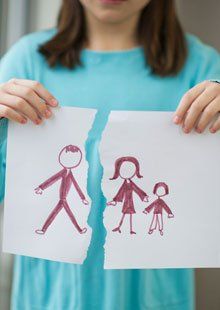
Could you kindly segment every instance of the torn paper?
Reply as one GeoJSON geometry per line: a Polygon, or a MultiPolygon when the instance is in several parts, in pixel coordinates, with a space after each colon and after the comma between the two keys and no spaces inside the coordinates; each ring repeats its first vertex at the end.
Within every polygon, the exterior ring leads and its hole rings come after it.
{"type": "Polygon", "coordinates": [[[200,135],[194,132],[188,135],[184,134],[181,129],[172,123],[172,112],[112,112],[102,137],[100,148],[101,161],[104,171],[102,183],[102,189],[107,201],[104,217],[104,224],[107,232],[105,246],[105,261],[104,265],[105,269],[147,268],[220,267],[220,249],[219,245],[220,227],[220,204],[219,195],[220,183],[219,179],[220,171],[219,161],[220,147],[220,133],[213,135],[208,132],[200,135]]]}
{"type": "Polygon", "coordinates": [[[7,150],[6,186],[5,199],[3,250],[6,252],[58,261],[82,264],[86,256],[91,237],[91,228],[86,224],[91,204],[87,192],[87,176],[88,164],[85,158],[85,142],[93,123],[96,110],[64,107],[55,110],[53,118],[38,126],[34,125],[30,122],[24,126],[14,123],[9,123],[7,150]]]}

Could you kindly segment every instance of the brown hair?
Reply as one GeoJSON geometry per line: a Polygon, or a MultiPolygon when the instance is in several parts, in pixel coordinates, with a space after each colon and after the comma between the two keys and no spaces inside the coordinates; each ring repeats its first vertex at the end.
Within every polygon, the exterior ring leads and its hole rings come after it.
{"type": "MultiPolygon", "coordinates": [[[[138,39],[144,50],[146,61],[151,68],[153,73],[162,76],[173,75],[177,74],[184,65],[187,55],[187,49],[184,34],[178,19],[175,8],[174,0],[151,0],[142,11],[139,22],[138,29],[138,39]]],[[[57,33],[47,42],[40,46],[39,50],[46,58],[51,68],[58,63],[68,68],[73,68],[77,65],[80,65],[80,53],[86,41],[86,26],[83,8],[79,0],[63,0],[62,6],[58,18],[57,33]]]]}

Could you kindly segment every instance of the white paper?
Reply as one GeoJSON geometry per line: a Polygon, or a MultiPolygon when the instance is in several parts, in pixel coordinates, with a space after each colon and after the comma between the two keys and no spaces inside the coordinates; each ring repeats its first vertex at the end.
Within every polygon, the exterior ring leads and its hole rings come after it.
{"type": "Polygon", "coordinates": [[[85,143],[93,123],[96,111],[95,110],[65,107],[55,110],[53,118],[38,126],[30,122],[24,126],[14,123],[9,123],[7,153],[6,185],[4,223],[3,251],[11,253],[59,261],[82,264],[86,256],[92,233],[87,221],[91,203],[87,193],[87,176],[88,164],[85,157],[85,143]],[[45,221],[57,205],[56,218],[49,220],[44,227],[45,221]],[[61,173],[48,183],[43,183],[57,173],[61,173]],[[71,214],[73,214],[79,227],[71,220],[71,214]],[[43,190],[38,186],[42,183],[43,190]]]}
{"type": "Polygon", "coordinates": [[[202,267],[220,267],[220,201],[219,197],[220,189],[220,167],[219,163],[220,153],[220,137],[219,133],[213,135],[208,132],[201,134],[194,133],[184,134],[180,128],[172,123],[172,113],[168,112],[112,112],[102,137],[100,148],[101,161],[104,171],[102,186],[107,202],[111,202],[125,181],[120,177],[134,173],[129,170],[135,163],[124,160],[119,169],[120,174],[118,178],[110,180],[115,172],[115,161],[122,157],[130,156],[136,158],[140,165],[140,173],[144,178],[131,177],[132,182],[149,195],[149,202],[145,201],[144,194],[140,197],[132,190],[135,213],[130,215],[131,206],[126,204],[123,214],[122,210],[125,199],[125,193],[119,193],[117,205],[107,205],[104,214],[104,222],[107,232],[105,247],[105,259],[104,268],[108,269],[127,268],[169,268],[202,267]],[[168,185],[169,193],[162,198],[171,211],[162,207],[162,215],[158,210],[154,220],[157,221],[157,226],[150,226],[154,215],[155,208],[145,215],[142,211],[158,198],[156,194],[160,195],[165,193],[165,186],[158,185],[155,195],[152,190],[157,182],[162,182],[168,185]],[[124,213],[124,223],[120,228],[121,232],[112,230],[117,227],[124,213]],[[130,218],[132,219],[133,229],[137,234],[130,234],[130,218]],[[161,221],[163,216],[163,228],[161,221]],[[129,162],[130,167],[126,166],[129,162]]]}

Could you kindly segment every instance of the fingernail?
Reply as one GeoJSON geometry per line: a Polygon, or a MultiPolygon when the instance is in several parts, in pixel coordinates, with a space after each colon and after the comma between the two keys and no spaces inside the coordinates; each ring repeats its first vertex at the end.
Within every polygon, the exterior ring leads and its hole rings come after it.
{"type": "Polygon", "coordinates": [[[57,106],[58,105],[58,101],[57,100],[53,98],[53,99],[50,100],[50,104],[53,106],[57,106]]]}
{"type": "Polygon", "coordinates": [[[173,121],[176,125],[177,124],[180,122],[180,117],[176,116],[174,116],[173,121]]]}
{"type": "Polygon", "coordinates": [[[46,118],[50,118],[52,114],[53,113],[49,110],[46,110],[45,112],[45,116],[46,118]]]}
{"type": "Polygon", "coordinates": [[[42,120],[40,119],[36,119],[35,122],[36,125],[39,125],[40,124],[42,120]]]}
{"type": "Polygon", "coordinates": [[[212,133],[216,133],[216,130],[214,128],[210,128],[210,132],[212,133]]]}
{"type": "Polygon", "coordinates": [[[186,134],[187,134],[191,131],[186,127],[184,127],[183,129],[186,134]]]}
{"type": "Polygon", "coordinates": [[[27,120],[23,118],[24,119],[21,119],[20,123],[22,124],[26,124],[27,122],[27,120]]]}

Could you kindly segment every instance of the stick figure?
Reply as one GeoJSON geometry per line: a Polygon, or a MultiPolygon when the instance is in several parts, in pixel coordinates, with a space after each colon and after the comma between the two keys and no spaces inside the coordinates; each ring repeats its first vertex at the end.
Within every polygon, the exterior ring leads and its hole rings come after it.
{"type": "Polygon", "coordinates": [[[148,201],[148,195],[133,182],[132,180],[135,176],[139,178],[143,178],[140,174],[140,168],[138,160],[134,157],[127,156],[129,157],[122,157],[116,160],[115,165],[115,171],[113,177],[109,180],[115,180],[119,177],[124,180],[124,181],[118,192],[112,201],[108,202],[107,205],[111,205],[115,206],[119,202],[123,202],[124,200],[122,211],[123,214],[120,221],[118,226],[111,231],[121,233],[121,227],[124,220],[126,214],[130,215],[130,234],[137,234],[133,229],[132,224],[132,215],[136,212],[134,207],[133,196],[134,191],[139,197],[143,201],[148,201]]]}
{"type": "Polygon", "coordinates": [[[72,170],[80,165],[82,158],[82,153],[78,146],[72,145],[68,145],[63,148],[60,152],[58,158],[59,162],[63,169],[54,175],[38,186],[35,190],[35,194],[42,194],[45,189],[52,185],[59,180],[61,180],[61,183],[59,193],[59,201],[48,217],[43,226],[42,229],[37,229],[35,232],[38,234],[44,234],[55,218],[60,211],[64,209],[75,227],[80,234],[86,233],[87,229],[86,227],[82,228],[79,225],[68,204],[66,199],[72,184],[84,204],[88,206],[88,202],[73,175],[72,170]]]}
{"type": "Polygon", "coordinates": [[[161,235],[163,235],[163,210],[167,211],[168,217],[169,218],[173,218],[174,216],[172,212],[166,203],[160,197],[164,196],[169,194],[169,189],[167,184],[163,182],[158,182],[160,183],[155,184],[153,191],[153,192],[158,198],[146,208],[143,212],[143,213],[147,214],[149,213],[154,209],[152,221],[148,232],[150,234],[152,234],[155,229],[156,231],[157,225],[159,230],[161,235]]]}

